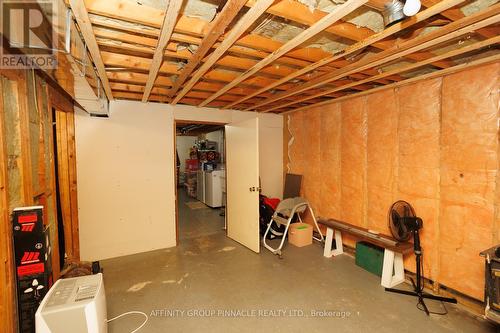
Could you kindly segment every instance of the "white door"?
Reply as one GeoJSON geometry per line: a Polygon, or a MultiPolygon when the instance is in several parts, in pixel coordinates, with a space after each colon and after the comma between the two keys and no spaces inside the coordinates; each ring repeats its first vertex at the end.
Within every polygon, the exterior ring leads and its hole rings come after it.
{"type": "Polygon", "coordinates": [[[254,251],[258,253],[260,248],[259,223],[259,129],[258,118],[255,118],[240,122],[226,125],[226,158],[227,208],[227,236],[254,251]]]}

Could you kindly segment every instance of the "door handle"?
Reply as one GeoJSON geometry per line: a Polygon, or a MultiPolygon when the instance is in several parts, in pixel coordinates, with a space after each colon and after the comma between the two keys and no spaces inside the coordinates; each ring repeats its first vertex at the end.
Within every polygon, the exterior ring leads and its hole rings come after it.
{"type": "Polygon", "coordinates": [[[250,187],[249,190],[250,192],[254,192],[255,191],[255,187],[250,187]]]}

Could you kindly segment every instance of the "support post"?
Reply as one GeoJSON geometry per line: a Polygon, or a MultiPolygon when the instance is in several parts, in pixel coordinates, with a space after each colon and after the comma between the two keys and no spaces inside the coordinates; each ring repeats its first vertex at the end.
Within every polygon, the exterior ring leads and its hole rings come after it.
{"type": "Polygon", "coordinates": [[[330,257],[339,255],[343,253],[343,249],[342,238],[341,232],[339,230],[335,230],[331,228],[327,228],[327,232],[326,237],[324,251],[324,257],[330,258],[330,257]],[[334,231],[335,233],[335,242],[336,248],[332,250],[333,237],[334,231]]]}
{"type": "Polygon", "coordinates": [[[404,282],[404,274],[403,255],[400,253],[396,253],[391,250],[385,249],[384,254],[383,269],[382,273],[381,284],[383,287],[390,288],[403,282],[404,282]]]}

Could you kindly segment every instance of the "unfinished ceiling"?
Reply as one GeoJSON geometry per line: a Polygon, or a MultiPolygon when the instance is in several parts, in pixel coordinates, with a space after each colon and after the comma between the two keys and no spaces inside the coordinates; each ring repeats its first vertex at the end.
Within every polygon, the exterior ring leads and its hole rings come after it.
{"type": "Polygon", "coordinates": [[[70,0],[69,3],[104,85],[108,85],[108,99],[126,99],[279,113],[304,108],[338,98],[368,91],[390,85],[394,86],[416,78],[448,73],[470,65],[498,61],[499,21],[500,4],[493,0],[462,1],[458,0],[422,0],[422,8],[417,15],[386,27],[382,13],[385,4],[393,0],[137,0],[83,0],[85,8],[75,8],[80,1],[70,0]],[[97,46],[93,52],[91,45],[97,46]]]}

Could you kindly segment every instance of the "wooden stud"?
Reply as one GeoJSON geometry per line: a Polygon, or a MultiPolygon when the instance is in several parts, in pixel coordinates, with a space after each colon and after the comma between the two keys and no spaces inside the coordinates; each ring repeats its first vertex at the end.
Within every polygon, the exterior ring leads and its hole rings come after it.
{"type": "Polygon", "coordinates": [[[12,231],[10,218],[8,192],[8,180],[7,153],[5,131],[3,88],[2,80],[4,76],[0,76],[0,267],[0,293],[3,297],[0,297],[0,321],[6,332],[12,332],[16,331],[15,306],[15,287],[14,283],[15,277],[12,246],[12,231]]]}
{"type": "Polygon", "coordinates": [[[158,74],[159,69],[163,62],[164,55],[164,51],[166,46],[169,41],[175,25],[180,11],[183,0],[170,0],[166,9],[158,41],[150,68],[145,90],[142,102],[146,102],[148,99],[158,74]]]}
{"type": "Polygon", "coordinates": [[[68,144],[67,142],[68,170],[68,177],[69,195],[71,215],[71,231],[72,242],[71,255],[74,260],[79,261],[80,259],[79,234],[78,211],[77,182],[76,157],[75,123],[74,112],[72,109],[71,112],[67,112],[66,127],[68,144]]]}
{"type": "Polygon", "coordinates": [[[64,235],[65,247],[67,258],[70,262],[74,259],[71,251],[73,248],[73,239],[71,231],[72,230],[71,213],[71,205],[69,189],[69,177],[68,154],[68,139],[66,122],[67,124],[67,113],[56,108],[56,118],[58,166],[59,182],[60,200],[64,229],[64,235]]]}

